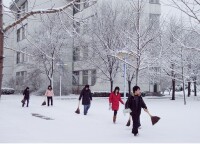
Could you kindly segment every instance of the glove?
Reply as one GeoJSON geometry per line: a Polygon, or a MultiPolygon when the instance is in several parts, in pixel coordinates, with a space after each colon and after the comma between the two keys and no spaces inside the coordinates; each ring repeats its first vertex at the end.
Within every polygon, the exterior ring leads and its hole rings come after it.
{"type": "Polygon", "coordinates": [[[109,110],[111,110],[111,106],[112,107],[110,102],[109,105],[109,110]]]}
{"type": "Polygon", "coordinates": [[[126,109],[124,109],[123,112],[124,116],[126,113],[131,113],[132,112],[130,108],[126,109]]]}

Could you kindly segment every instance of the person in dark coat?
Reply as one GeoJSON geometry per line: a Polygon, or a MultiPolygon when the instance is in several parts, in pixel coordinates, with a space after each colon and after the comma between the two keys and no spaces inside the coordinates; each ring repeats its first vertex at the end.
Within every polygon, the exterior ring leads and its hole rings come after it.
{"type": "Polygon", "coordinates": [[[82,104],[84,107],[84,115],[87,115],[89,109],[91,104],[92,98],[92,94],[89,88],[89,85],[85,85],[85,86],[81,92],[79,99],[79,102],[82,98],[82,104]]]}
{"type": "Polygon", "coordinates": [[[119,87],[115,87],[115,89],[111,94],[110,92],[109,101],[110,108],[112,105],[112,109],[114,112],[113,119],[113,123],[115,123],[116,122],[117,112],[119,108],[119,103],[120,101],[123,105],[124,103],[121,99],[121,94],[120,96],[119,89],[120,91],[119,87]]]}
{"type": "Polygon", "coordinates": [[[131,113],[133,123],[132,134],[133,132],[134,136],[137,136],[138,134],[138,128],[140,123],[139,123],[141,111],[141,108],[143,108],[145,112],[149,112],[148,111],[147,107],[142,97],[141,96],[140,87],[138,86],[134,86],[133,89],[133,96],[129,97],[128,101],[127,102],[127,107],[131,109],[132,112],[131,113]]]}
{"type": "Polygon", "coordinates": [[[23,108],[27,100],[27,108],[29,104],[30,95],[29,94],[29,87],[28,87],[24,90],[23,94],[24,98],[22,105],[23,108]]]}
{"type": "MultiPolygon", "coordinates": [[[[128,120],[128,121],[126,125],[126,126],[130,126],[131,122],[131,117],[132,119],[131,113],[128,120]]],[[[138,125],[138,129],[141,129],[140,116],[139,118],[138,125]]],[[[128,101],[126,101],[125,106],[126,110],[128,107],[128,101]]],[[[128,95],[128,100],[133,94],[132,93],[128,95]]]]}

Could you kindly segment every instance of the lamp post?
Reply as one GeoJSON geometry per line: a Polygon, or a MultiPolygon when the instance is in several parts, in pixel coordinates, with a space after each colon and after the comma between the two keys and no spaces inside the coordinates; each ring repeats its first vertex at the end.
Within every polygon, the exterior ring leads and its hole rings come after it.
{"type": "Polygon", "coordinates": [[[127,63],[126,59],[128,52],[126,51],[120,50],[122,51],[118,51],[116,54],[117,57],[119,57],[123,58],[124,62],[124,103],[126,100],[126,73],[127,67],[126,69],[127,65],[126,67],[126,61],[127,63]]]}
{"type": "Polygon", "coordinates": [[[115,55],[117,55],[115,56],[121,59],[123,59],[124,63],[124,103],[126,100],[126,80],[127,66],[127,56],[131,57],[135,59],[137,56],[135,53],[131,52],[129,52],[127,48],[122,49],[124,50],[117,51],[115,55]]]}
{"type": "MultiPolygon", "coordinates": [[[[61,72],[60,73],[60,77],[59,75],[60,79],[59,77],[60,89],[60,99],[61,101],[62,89],[62,85],[61,72]]],[[[60,66],[66,65],[68,64],[64,64],[58,63],[55,65],[62,67],[60,66]]]]}

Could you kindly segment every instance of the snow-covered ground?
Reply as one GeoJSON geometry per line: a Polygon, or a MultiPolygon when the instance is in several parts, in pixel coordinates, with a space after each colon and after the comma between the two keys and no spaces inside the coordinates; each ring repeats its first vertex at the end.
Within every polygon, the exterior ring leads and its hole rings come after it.
{"type": "Polygon", "coordinates": [[[149,116],[143,111],[141,117],[142,129],[138,131],[140,135],[135,138],[131,132],[131,127],[125,127],[129,115],[123,116],[123,106],[121,105],[118,113],[116,125],[112,123],[112,118],[113,112],[108,110],[108,98],[93,98],[92,105],[87,116],[83,116],[83,108],[81,105],[81,114],[76,114],[75,111],[78,103],[77,96],[62,97],[61,101],[58,96],[54,98],[54,107],[40,106],[45,97],[32,96],[30,102],[30,106],[22,108],[21,103],[22,96],[12,95],[2,96],[0,102],[0,143],[15,142],[28,142],[32,143],[37,142],[45,143],[56,142],[89,142],[96,142],[131,143],[140,142],[151,143],[158,142],[162,143],[167,142],[200,142],[200,98],[192,96],[191,98],[187,98],[187,105],[183,105],[183,98],[179,95],[175,101],[168,100],[170,98],[166,96],[162,98],[148,97],[144,98],[150,112],[154,115],[160,116],[161,120],[154,126],[152,126],[149,116]],[[55,120],[47,120],[32,116],[32,113],[37,113],[53,119],[55,120]]]}

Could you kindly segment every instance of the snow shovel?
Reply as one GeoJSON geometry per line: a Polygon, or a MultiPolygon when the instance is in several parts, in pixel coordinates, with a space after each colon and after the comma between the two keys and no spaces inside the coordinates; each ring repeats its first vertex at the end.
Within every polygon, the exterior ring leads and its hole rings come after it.
{"type": "Polygon", "coordinates": [[[76,109],[75,113],[80,114],[80,108],[79,110],[80,102],[79,100],[77,111],[76,109]]]}
{"type": "Polygon", "coordinates": [[[152,125],[155,125],[160,119],[160,117],[156,116],[152,116],[149,112],[148,110],[145,110],[149,115],[151,118],[152,125]]]}

